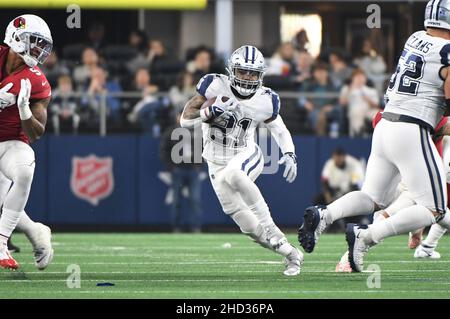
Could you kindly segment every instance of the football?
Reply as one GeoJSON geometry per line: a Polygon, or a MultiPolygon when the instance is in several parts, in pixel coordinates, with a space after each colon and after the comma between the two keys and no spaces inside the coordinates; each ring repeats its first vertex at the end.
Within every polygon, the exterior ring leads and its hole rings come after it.
{"type": "MultiPolygon", "coordinates": [[[[213,97],[209,99],[208,99],[202,104],[201,109],[202,109],[206,108],[210,106],[215,102],[217,97],[213,97]]],[[[229,100],[229,98],[225,96],[222,96],[222,102],[225,102],[229,100]]]]}

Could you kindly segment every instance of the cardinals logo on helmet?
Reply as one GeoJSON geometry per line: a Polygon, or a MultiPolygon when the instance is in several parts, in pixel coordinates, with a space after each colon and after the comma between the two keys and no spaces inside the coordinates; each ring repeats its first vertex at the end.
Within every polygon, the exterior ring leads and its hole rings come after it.
{"type": "Polygon", "coordinates": [[[18,18],[14,20],[13,25],[14,23],[14,27],[23,29],[24,27],[25,29],[25,19],[22,17],[18,17],[18,18]]]}

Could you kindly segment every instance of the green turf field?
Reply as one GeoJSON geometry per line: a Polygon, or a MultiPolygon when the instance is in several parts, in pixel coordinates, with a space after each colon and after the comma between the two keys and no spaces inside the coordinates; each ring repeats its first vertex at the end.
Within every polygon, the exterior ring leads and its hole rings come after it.
{"type": "MultiPolygon", "coordinates": [[[[30,247],[24,236],[15,234],[14,240],[23,250],[14,256],[21,264],[21,270],[14,272],[3,269],[0,273],[0,296],[10,298],[446,298],[450,297],[450,238],[446,236],[441,242],[438,250],[444,256],[438,261],[419,261],[413,259],[411,250],[406,247],[407,236],[391,238],[378,247],[374,248],[366,259],[366,265],[377,264],[381,269],[381,288],[368,289],[367,278],[373,273],[347,274],[334,273],[335,266],[345,248],[344,235],[324,235],[314,253],[306,256],[301,276],[288,278],[282,275],[283,265],[279,256],[259,247],[240,234],[212,234],[190,235],[154,234],[69,234],[58,233],[53,235],[55,254],[54,263],[46,271],[39,271],[34,267],[30,247]],[[71,264],[77,264],[81,270],[81,288],[67,288],[67,267],[71,264]],[[100,282],[111,282],[116,286],[98,287],[100,282]],[[231,243],[231,248],[222,248],[225,242],[231,243]]],[[[295,235],[289,235],[290,239],[296,243],[295,235]]]]}

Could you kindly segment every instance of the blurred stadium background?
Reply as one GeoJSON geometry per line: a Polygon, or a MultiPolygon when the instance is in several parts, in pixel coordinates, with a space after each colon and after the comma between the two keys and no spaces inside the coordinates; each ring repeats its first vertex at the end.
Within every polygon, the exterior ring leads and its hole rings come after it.
{"type": "Polygon", "coordinates": [[[178,209],[172,205],[181,177],[175,173],[180,167],[173,165],[167,155],[168,133],[177,125],[176,119],[186,102],[195,92],[195,86],[200,77],[208,72],[224,73],[226,58],[233,49],[243,44],[254,44],[264,53],[269,67],[264,83],[280,93],[282,103],[281,114],[294,137],[299,158],[299,176],[293,185],[286,184],[279,172],[276,176],[263,175],[258,182],[277,222],[285,226],[298,226],[303,211],[323,189],[322,166],[338,146],[365,164],[370,148],[371,118],[375,112],[383,107],[383,92],[406,37],[414,31],[422,28],[425,1],[235,1],[231,0],[147,1],[81,1],[81,28],[69,28],[66,21],[73,12],[66,12],[66,1],[20,1],[1,0],[0,5],[0,30],[4,30],[11,19],[23,13],[34,13],[47,20],[53,35],[55,51],[42,68],[52,85],[53,95],[45,137],[33,145],[37,158],[35,177],[27,211],[34,219],[52,225],[54,230],[207,230],[233,226],[230,219],[223,214],[206,174],[206,167],[200,165],[181,168],[188,171],[191,195],[182,191],[180,220],[174,226],[174,215],[178,209]],[[367,12],[368,4],[377,3],[381,9],[381,28],[367,28],[366,21],[371,12],[367,12]],[[370,103],[351,93],[357,87],[369,91],[376,99],[370,103]]]}

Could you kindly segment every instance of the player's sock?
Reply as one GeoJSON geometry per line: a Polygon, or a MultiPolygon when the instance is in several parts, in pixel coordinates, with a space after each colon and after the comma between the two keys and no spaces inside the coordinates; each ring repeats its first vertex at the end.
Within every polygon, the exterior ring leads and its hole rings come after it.
{"type": "Polygon", "coordinates": [[[382,239],[399,234],[405,233],[425,227],[435,223],[435,217],[425,206],[415,205],[403,209],[393,216],[386,219],[375,224],[370,225],[368,229],[362,232],[366,243],[367,244],[379,243],[382,239]]]}
{"type": "Polygon", "coordinates": [[[327,225],[331,224],[335,221],[343,218],[348,217],[360,215],[366,215],[371,214],[374,210],[374,203],[370,197],[366,194],[360,191],[355,191],[349,193],[327,206],[328,213],[326,213],[325,218],[327,225]]]}
{"type": "Polygon", "coordinates": [[[231,217],[240,228],[241,232],[248,235],[253,234],[257,232],[257,228],[259,224],[259,220],[249,211],[242,210],[234,213],[230,215],[231,217]]]}
{"type": "Polygon", "coordinates": [[[11,235],[17,224],[20,218],[21,212],[17,212],[9,209],[3,208],[1,217],[0,218],[0,242],[1,244],[6,243],[8,239],[11,235]]]}
{"type": "Polygon", "coordinates": [[[21,231],[27,235],[31,235],[33,232],[35,228],[36,223],[32,221],[26,213],[27,212],[22,212],[22,215],[21,213],[20,218],[16,228],[21,231]]]}
{"type": "Polygon", "coordinates": [[[435,224],[431,226],[431,227],[426,238],[422,243],[422,245],[426,247],[435,248],[437,245],[440,238],[444,235],[447,230],[447,229],[443,227],[439,224],[435,224]]]}
{"type": "Polygon", "coordinates": [[[256,216],[263,227],[266,227],[272,224],[274,224],[274,222],[272,218],[267,204],[263,198],[262,199],[262,195],[260,201],[252,205],[248,206],[255,216],[256,216]]]}
{"type": "Polygon", "coordinates": [[[283,256],[286,257],[291,253],[293,249],[295,249],[288,241],[284,233],[273,223],[272,224],[265,227],[265,236],[266,236],[268,240],[270,245],[274,251],[283,256]]]}

